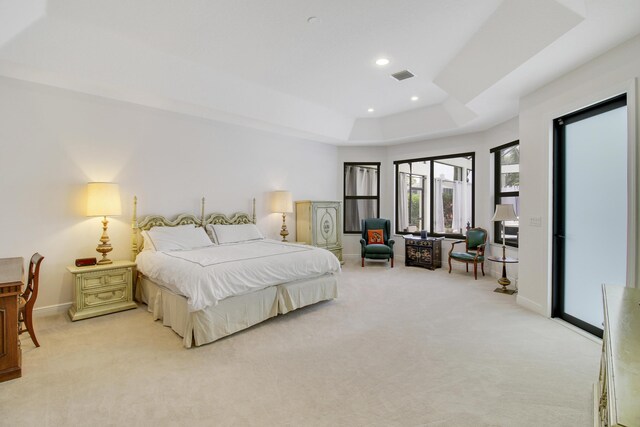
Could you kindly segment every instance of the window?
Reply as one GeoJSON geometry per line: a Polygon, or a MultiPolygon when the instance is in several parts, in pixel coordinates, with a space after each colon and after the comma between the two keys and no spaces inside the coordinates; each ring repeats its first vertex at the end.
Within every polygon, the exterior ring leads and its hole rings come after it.
{"type": "Polygon", "coordinates": [[[344,163],[344,233],[361,234],[361,220],[368,218],[375,218],[379,217],[379,181],[380,163],[344,163]]]}
{"type": "MultiPolygon", "coordinates": [[[[519,141],[513,141],[513,142],[497,147],[491,150],[494,155],[494,183],[495,205],[500,204],[513,204],[516,215],[519,219],[519,141]]],[[[518,247],[519,221],[505,221],[505,244],[509,246],[518,247]]],[[[494,241],[502,245],[502,235],[501,222],[495,222],[494,227],[494,241]]]]}
{"type": "Polygon", "coordinates": [[[455,155],[396,161],[396,227],[396,234],[418,233],[422,230],[427,230],[430,235],[453,237],[462,237],[466,232],[467,226],[474,226],[474,209],[473,205],[474,195],[474,153],[464,153],[455,155]]]}

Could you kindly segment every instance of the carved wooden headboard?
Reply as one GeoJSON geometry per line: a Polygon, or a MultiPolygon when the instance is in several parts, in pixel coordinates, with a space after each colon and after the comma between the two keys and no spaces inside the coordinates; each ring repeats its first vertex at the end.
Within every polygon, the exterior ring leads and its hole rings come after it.
{"type": "Polygon", "coordinates": [[[137,196],[134,196],[133,206],[132,227],[132,238],[131,242],[132,260],[134,260],[142,248],[140,231],[148,230],[154,227],[161,226],[173,227],[182,225],[193,224],[197,227],[203,227],[209,224],[235,225],[240,224],[255,224],[256,220],[255,197],[252,201],[252,214],[239,212],[235,213],[230,217],[224,214],[218,213],[213,213],[205,216],[205,198],[201,198],[201,212],[200,217],[190,214],[185,213],[177,215],[173,220],[160,215],[153,215],[145,216],[139,222],[137,216],[137,196]]]}

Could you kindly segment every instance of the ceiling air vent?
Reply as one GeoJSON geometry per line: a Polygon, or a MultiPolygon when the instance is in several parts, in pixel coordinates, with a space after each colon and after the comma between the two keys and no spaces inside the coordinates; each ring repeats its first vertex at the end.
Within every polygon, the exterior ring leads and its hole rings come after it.
{"type": "Polygon", "coordinates": [[[398,72],[391,74],[392,77],[399,81],[414,77],[414,74],[407,70],[403,70],[398,72]]]}

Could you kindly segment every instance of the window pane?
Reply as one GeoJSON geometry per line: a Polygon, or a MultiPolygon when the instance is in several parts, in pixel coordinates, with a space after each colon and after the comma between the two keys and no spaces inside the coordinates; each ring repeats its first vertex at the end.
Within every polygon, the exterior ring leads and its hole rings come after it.
{"type": "MultiPolygon", "coordinates": [[[[506,235],[505,236],[505,240],[517,243],[517,240],[519,232],[519,220],[514,221],[504,221],[506,235]]],[[[520,214],[519,207],[519,195],[514,197],[501,197],[499,204],[509,204],[513,205],[517,217],[519,218],[520,214]]],[[[499,233],[500,244],[503,236],[501,222],[498,223],[499,229],[499,233]]]]}
{"type": "Polygon", "coordinates": [[[461,157],[455,157],[434,162],[434,193],[433,198],[434,202],[434,233],[449,234],[465,234],[467,225],[471,223],[472,206],[471,205],[473,186],[470,178],[472,174],[472,163],[471,158],[461,157]]]}
{"type": "Polygon", "coordinates": [[[377,196],[378,178],[378,170],[377,166],[365,165],[345,165],[345,192],[346,196],[377,196]]]}
{"type": "Polygon", "coordinates": [[[513,146],[500,150],[500,182],[501,192],[519,191],[519,145],[513,146]]]}
{"type": "Polygon", "coordinates": [[[423,192],[421,188],[419,189],[411,188],[411,204],[409,226],[415,227],[415,230],[411,229],[411,231],[415,231],[422,230],[423,218],[422,212],[423,202],[423,192]]]}
{"type": "Polygon", "coordinates": [[[425,222],[424,213],[426,188],[428,187],[428,176],[430,172],[430,162],[426,161],[418,161],[420,162],[406,163],[398,165],[397,188],[397,210],[398,214],[397,227],[397,232],[415,232],[423,229],[425,222]]]}
{"type": "Polygon", "coordinates": [[[360,232],[362,219],[378,217],[379,213],[379,193],[378,195],[380,163],[345,163],[344,166],[344,225],[344,233],[356,233],[360,232]]]}
{"type": "Polygon", "coordinates": [[[354,199],[347,199],[345,202],[345,232],[361,232],[361,221],[364,219],[377,217],[377,200],[373,199],[362,199],[358,200],[354,199]]]}
{"type": "Polygon", "coordinates": [[[427,158],[411,162],[397,164],[396,191],[397,232],[402,233],[426,230],[430,233],[463,235],[466,231],[467,223],[471,224],[473,188],[472,175],[473,155],[459,157],[441,158],[432,161],[427,158]]]}
{"type": "Polygon", "coordinates": [[[452,181],[454,180],[454,175],[455,171],[453,166],[439,162],[434,162],[434,175],[436,178],[440,178],[452,181]]]}

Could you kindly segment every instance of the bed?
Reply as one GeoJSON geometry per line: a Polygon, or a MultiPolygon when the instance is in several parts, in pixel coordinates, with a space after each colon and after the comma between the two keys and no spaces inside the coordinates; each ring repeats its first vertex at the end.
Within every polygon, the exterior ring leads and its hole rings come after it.
{"type": "Polygon", "coordinates": [[[273,317],[319,302],[337,298],[340,262],[328,251],[310,246],[286,243],[262,238],[256,235],[255,198],[252,207],[252,214],[236,213],[229,217],[221,213],[205,214],[203,197],[200,217],[190,214],[181,214],[171,219],[156,214],[137,219],[137,198],[134,198],[132,229],[132,257],[137,263],[136,299],[146,304],[154,319],[171,328],[182,338],[184,347],[188,348],[212,342],[273,317]],[[163,236],[185,232],[192,234],[196,242],[177,247],[172,243],[167,244],[163,236]],[[205,229],[209,235],[207,245],[202,236],[205,229]]]}

